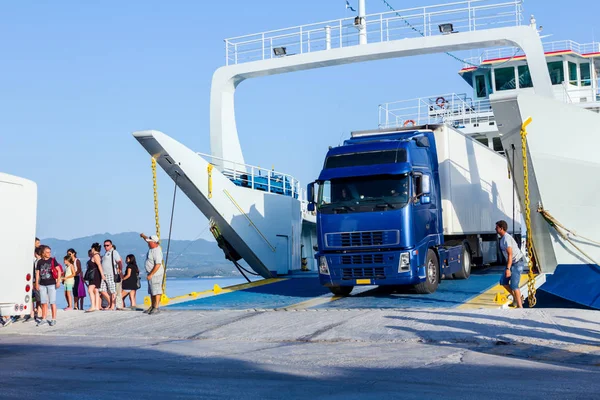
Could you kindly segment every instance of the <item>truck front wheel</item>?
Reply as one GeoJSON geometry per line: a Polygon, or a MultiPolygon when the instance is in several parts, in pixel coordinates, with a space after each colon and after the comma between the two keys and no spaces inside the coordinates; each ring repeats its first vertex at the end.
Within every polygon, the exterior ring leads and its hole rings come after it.
{"type": "Polygon", "coordinates": [[[420,294],[429,294],[433,293],[437,290],[439,282],[439,265],[437,257],[435,252],[430,248],[427,252],[425,263],[425,267],[426,277],[425,281],[415,285],[415,290],[420,294]]]}
{"type": "Polygon", "coordinates": [[[330,289],[330,290],[334,295],[339,296],[348,296],[351,292],[353,290],[353,286],[333,286],[328,288],[330,289]]]}

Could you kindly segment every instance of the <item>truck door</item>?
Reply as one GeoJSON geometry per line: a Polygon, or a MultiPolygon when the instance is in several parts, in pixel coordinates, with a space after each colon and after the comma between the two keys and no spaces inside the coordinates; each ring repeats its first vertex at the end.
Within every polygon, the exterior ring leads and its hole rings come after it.
{"type": "Polygon", "coordinates": [[[414,212],[414,224],[415,242],[418,243],[426,237],[432,234],[436,234],[437,221],[436,206],[434,203],[436,196],[432,196],[431,177],[429,174],[420,172],[413,172],[413,187],[412,204],[414,212]]]}

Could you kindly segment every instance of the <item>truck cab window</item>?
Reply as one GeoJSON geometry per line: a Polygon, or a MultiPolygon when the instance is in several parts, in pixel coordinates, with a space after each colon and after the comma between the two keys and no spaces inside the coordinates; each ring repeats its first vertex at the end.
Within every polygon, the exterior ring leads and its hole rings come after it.
{"type": "Polygon", "coordinates": [[[401,208],[407,204],[409,197],[409,179],[407,173],[397,175],[378,175],[362,177],[341,178],[320,182],[317,204],[320,212],[337,212],[341,210],[345,212],[365,212],[384,209],[389,210],[401,208]]]}

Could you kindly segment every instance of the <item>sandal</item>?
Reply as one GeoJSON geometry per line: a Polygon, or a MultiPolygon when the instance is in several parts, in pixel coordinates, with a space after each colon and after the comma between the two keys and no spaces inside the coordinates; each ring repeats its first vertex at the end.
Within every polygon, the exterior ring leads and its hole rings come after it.
{"type": "Polygon", "coordinates": [[[97,311],[97,309],[93,309],[91,308],[84,311],[86,313],[90,313],[96,311],[97,311]]]}

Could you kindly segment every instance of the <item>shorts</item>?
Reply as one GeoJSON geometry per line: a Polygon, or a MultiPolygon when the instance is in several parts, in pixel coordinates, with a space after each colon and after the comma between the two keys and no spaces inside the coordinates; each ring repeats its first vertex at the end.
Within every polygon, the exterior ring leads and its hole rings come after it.
{"type": "Polygon", "coordinates": [[[524,262],[521,260],[511,266],[511,278],[506,278],[504,271],[501,277],[500,282],[501,285],[505,285],[510,284],[510,288],[513,290],[519,289],[520,279],[523,272],[524,266],[524,262]]]}
{"type": "Polygon", "coordinates": [[[44,304],[56,304],[56,287],[53,283],[53,285],[40,285],[40,293],[41,303],[44,304]]]}
{"type": "Polygon", "coordinates": [[[154,275],[148,282],[148,291],[149,295],[153,296],[156,295],[161,295],[162,293],[162,288],[163,274],[159,274],[161,275],[154,275]]]}
{"type": "Polygon", "coordinates": [[[106,279],[102,281],[100,288],[100,292],[107,292],[107,291],[111,294],[115,294],[116,292],[116,288],[114,280],[114,275],[110,274],[105,274],[106,279]]]}
{"type": "Polygon", "coordinates": [[[73,290],[74,282],[70,282],[72,283],[64,283],[65,292],[66,291],[71,291],[73,290]]]}

